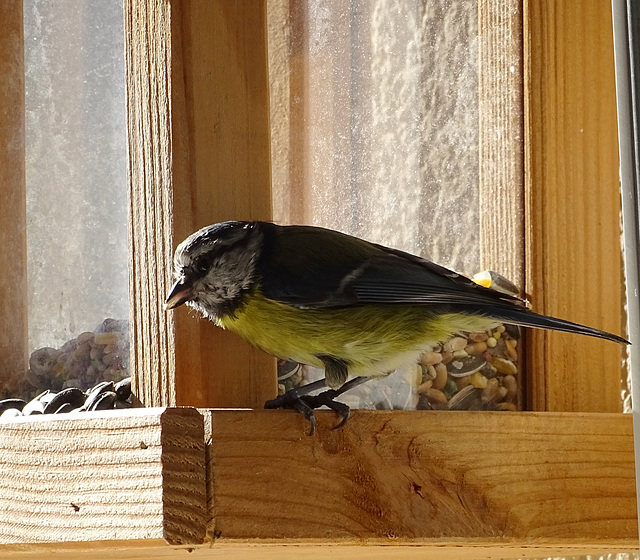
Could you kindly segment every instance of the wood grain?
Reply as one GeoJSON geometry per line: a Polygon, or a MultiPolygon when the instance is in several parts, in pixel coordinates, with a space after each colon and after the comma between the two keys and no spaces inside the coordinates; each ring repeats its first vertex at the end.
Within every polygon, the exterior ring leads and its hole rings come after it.
{"type": "Polygon", "coordinates": [[[405,540],[435,544],[460,539],[460,543],[561,546],[588,542],[606,546],[635,547],[638,537],[632,428],[631,417],[618,415],[531,413],[356,411],[344,430],[331,431],[327,428],[336,422],[333,413],[318,413],[320,427],[316,436],[308,437],[303,419],[298,414],[279,411],[215,411],[211,412],[213,442],[208,462],[210,493],[214,500],[215,517],[209,531],[219,542],[240,539],[320,539],[330,541],[392,543],[405,540]]]}
{"type": "Polygon", "coordinates": [[[171,544],[203,542],[205,523],[204,441],[202,417],[193,409],[141,409],[106,413],[82,413],[40,418],[29,417],[0,423],[0,543],[49,543],[114,540],[162,539],[171,544]]]}
{"type": "Polygon", "coordinates": [[[0,386],[7,391],[17,391],[24,373],[28,368],[28,324],[27,291],[25,152],[25,84],[24,63],[23,0],[9,0],[0,3],[0,104],[0,310],[0,386]]]}
{"type": "MultiPolygon", "coordinates": [[[[174,217],[177,242],[200,227],[224,220],[271,220],[269,92],[267,53],[266,2],[253,0],[229,2],[225,0],[203,1],[194,0],[172,3],[172,36],[173,66],[172,70],[174,217]]],[[[278,393],[275,360],[232,334],[221,330],[206,321],[194,321],[193,314],[179,308],[176,312],[176,377],[177,405],[234,407],[262,407],[265,401],[278,393]]]]}
{"type": "Polygon", "coordinates": [[[250,543],[217,543],[213,546],[205,545],[182,547],[169,547],[158,543],[145,541],[137,543],[97,543],[68,546],[34,545],[26,547],[2,547],[3,559],[10,560],[40,559],[44,557],[68,560],[101,560],[108,558],[115,560],[186,560],[224,560],[230,558],[253,560],[298,560],[303,557],[318,560],[415,560],[491,560],[555,558],[560,557],[606,556],[616,554],[615,560],[635,560],[637,553],[632,547],[609,546],[605,548],[599,543],[583,543],[557,547],[541,544],[522,546],[508,544],[487,545],[462,543],[458,541],[441,541],[437,544],[417,544],[358,545],[337,544],[332,542],[318,543],[277,544],[272,542],[250,543]]]}
{"type": "Polygon", "coordinates": [[[330,412],[318,412],[318,435],[309,438],[302,417],[291,411],[205,411],[207,430],[202,417],[193,409],[148,409],[11,421],[0,424],[0,557],[13,558],[59,557],[72,559],[195,558],[245,557],[267,559],[300,557],[379,558],[533,558],[635,550],[638,545],[631,418],[627,415],[542,413],[418,412],[356,411],[344,430],[331,431],[336,417],[330,412]],[[205,512],[205,498],[215,507],[205,512]]]}
{"type": "MultiPolygon", "coordinates": [[[[527,293],[535,310],[621,334],[625,328],[622,300],[624,287],[621,252],[619,176],[611,8],[609,0],[599,0],[582,5],[579,11],[569,3],[530,0],[525,15],[527,40],[526,119],[528,154],[526,185],[527,293]]],[[[621,347],[617,344],[564,333],[533,331],[530,337],[528,349],[529,393],[530,405],[534,410],[616,412],[621,410],[621,347]]]]}
{"type": "Polygon", "coordinates": [[[275,360],[182,308],[167,314],[162,307],[171,284],[172,258],[174,247],[194,230],[214,222],[230,219],[271,219],[268,82],[267,78],[265,5],[263,1],[193,1],[127,0],[125,4],[127,65],[131,230],[131,311],[134,382],[136,394],[145,405],[258,406],[276,394],[275,360]]]}
{"type": "Polygon", "coordinates": [[[173,314],[164,312],[163,303],[171,285],[172,257],[174,234],[170,95],[171,35],[169,3],[159,0],[128,0],[124,2],[127,105],[129,191],[129,285],[131,348],[131,365],[134,393],[145,406],[171,405],[176,403],[175,374],[175,326],[173,314]]]}
{"type": "Polygon", "coordinates": [[[524,288],[524,175],[523,26],[522,2],[518,0],[482,0],[478,2],[479,62],[479,187],[481,268],[493,270],[507,277],[519,287],[524,288]]]}

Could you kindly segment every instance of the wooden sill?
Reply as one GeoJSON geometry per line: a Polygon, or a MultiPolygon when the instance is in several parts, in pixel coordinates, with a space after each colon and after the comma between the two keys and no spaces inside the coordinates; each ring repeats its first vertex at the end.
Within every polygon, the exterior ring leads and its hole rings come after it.
{"type": "Polygon", "coordinates": [[[182,558],[188,548],[200,557],[297,558],[304,554],[351,558],[365,555],[377,558],[418,558],[429,552],[435,558],[489,558],[563,556],[637,550],[638,535],[631,415],[574,413],[409,412],[356,411],[344,430],[329,430],[335,418],[331,412],[318,413],[318,434],[308,438],[302,418],[289,411],[168,409],[159,408],[10,421],[0,425],[0,554],[4,558],[28,558],[58,552],[66,558],[182,558]]]}

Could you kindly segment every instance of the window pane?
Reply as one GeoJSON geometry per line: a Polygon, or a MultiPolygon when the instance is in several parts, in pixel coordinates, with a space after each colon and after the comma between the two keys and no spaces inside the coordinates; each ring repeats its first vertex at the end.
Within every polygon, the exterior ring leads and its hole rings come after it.
{"type": "Polygon", "coordinates": [[[472,274],[480,271],[478,199],[478,19],[476,2],[375,0],[348,3],[335,0],[309,0],[269,4],[274,170],[274,211],[276,221],[323,225],[426,256],[442,264],[472,274]]]}
{"type": "MultiPolygon", "coordinates": [[[[275,222],[321,225],[414,253],[472,276],[482,270],[486,240],[481,238],[483,199],[480,183],[480,46],[478,2],[462,0],[357,0],[345,3],[339,0],[282,0],[268,3],[274,215],[275,222]]],[[[340,398],[352,406],[367,408],[515,409],[518,402],[517,372],[519,329],[501,327],[484,333],[462,333],[424,355],[420,364],[399,370],[378,381],[361,386],[340,398]]],[[[279,366],[280,392],[322,376],[321,371],[283,361],[279,366]]],[[[505,110],[496,123],[485,117],[485,139],[506,136],[507,125],[517,120],[505,110]]],[[[521,60],[513,60],[508,67],[490,65],[482,70],[500,83],[513,75],[521,60]]],[[[503,163],[502,152],[487,159],[499,169],[503,163]]],[[[503,236],[516,235],[500,223],[503,236]]],[[[491,25],[501,31],[508,27],[503,20],[500,27],[492,21],[491,25]]],[[[505,186],[497,183],[491,195],[505,186]]],[[[518,154],[518,143],[508,149],[518,154]]],[[[505,187],[520,190],[521,183],[505,187]]],[[[491,95],[487,83],[483,95],[491,95]]]]}
{"type": "Polygon", "coordinates": [[[85,388],[105,379],[122,377],[128,361],[128,337],[127,208],[123,8],[121,0],[24,0],[26,100],[27,263],[28,267],[30,372],[29,380],[40,388],[58,389],[67,385],[85,388]],[[85,334],[77,341],[78,334],[104,330],[98,338],[85,334]],[[104,360],[106,350],[119,353],[104,360]],[[108,318],[118,320],[102,324],[108,318]]]}

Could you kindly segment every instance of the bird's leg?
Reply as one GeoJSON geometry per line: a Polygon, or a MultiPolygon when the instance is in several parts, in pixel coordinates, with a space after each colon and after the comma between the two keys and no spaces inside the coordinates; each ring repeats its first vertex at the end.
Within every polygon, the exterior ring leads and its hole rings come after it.
{"type": "Polygon", "coordinates": [[[294,388],[275,398],[265,402],[264,407],[266,409],[291,408],[299,411],[310,424],[310,430],[309,435],[313,435],[316,430],[316,423],[313,408],[308,405],[303,399],[311,392],[326,387],[326,383],[325,379],[321,379],[303,386],[294,388]]]}
{"type": "Polygon", "coordinates": [[[318,408],[322,406],[326,406],[335,412],[341,417],[341,421],[331,429],[338,429],[344,426],[349,419],[350,409],[348,405],[334,400],[339,396],[345,392],[356,387],[372,378],[360,376],[348,381],[337,389],[329,389],[316,395],[306,395],[301,398],[307,406],[312,409],[318,408]]]}
{"type": "Polygon", "coordinates": [[[271,409],[278,408],[283,408],[286,403],[292,398],[296,397],[300,397],[319,389],[326,387],[326,379],[321,379],[302,386],[294,388],[275,398],[270,400],[265,403],[265,408],[271,409]]]}
{"type": "Polygon", "coordinates": [[[341,417],[341,421],[332,429],[337,429],[343,426],[349,418],[350,408],[343,403],[334,400],[337,397],[371,378],[360,376],[352,379],[343,384],[340,388],[327,390],[315,395],[308,394],[327,385],[325,379],[319,380],[304,386],[292,389],[274,399],[267,401],[264,405],[266,409],[285,408],[292,408],[299,411],[311,425],[309,435],[314,435],[316,428],[315,415],[313,409],[326,406],[335,412],[341,417]]]}

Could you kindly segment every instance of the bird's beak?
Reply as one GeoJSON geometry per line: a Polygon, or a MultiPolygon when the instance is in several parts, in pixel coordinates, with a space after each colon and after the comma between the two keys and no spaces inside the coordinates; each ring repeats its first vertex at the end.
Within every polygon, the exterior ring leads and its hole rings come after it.
{"type": "Polygon", "coordinates": [[[191,297],[191,291],[192,287],[190,283],[184,281],[184,279],[180,279],[174,284],[165,302],[164,306],[166,310],[173,309],[187,302],[191,297]]]}

